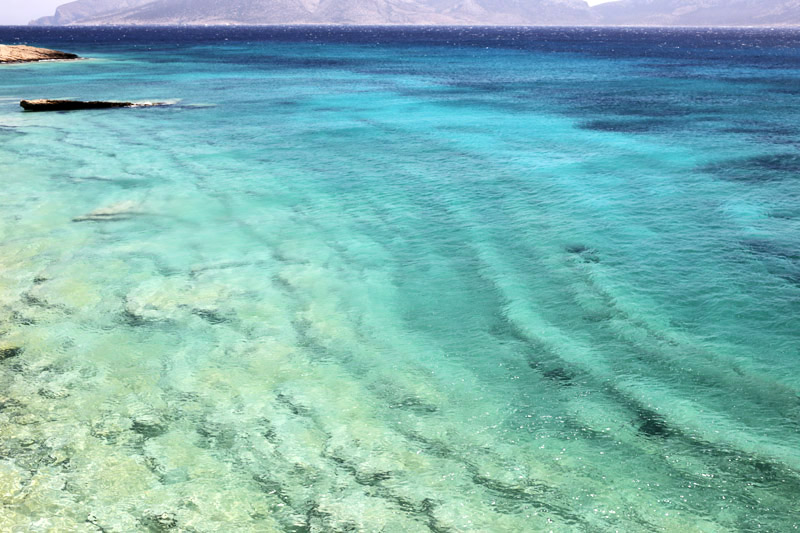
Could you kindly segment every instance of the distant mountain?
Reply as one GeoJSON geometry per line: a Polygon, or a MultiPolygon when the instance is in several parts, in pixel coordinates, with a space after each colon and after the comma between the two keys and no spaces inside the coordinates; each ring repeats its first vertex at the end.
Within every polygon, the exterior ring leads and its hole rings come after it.
{"type": "Polygon", "coordinates": [[[39,25],[87,24],[155,24],[359,24],[414,24],[511,25],[528,24],[551,25],[587,25],[596,21],[587,3],[582,0],[78,0],[58,8],[55,16],[42,18],[31,23],[39,25]]]}
{"type": "Polygon", "coordinates": [[[626,25],[701,26],[800,25],[800,0],[621,0],[616,2],[595,6],[592,10],[605,24],[626,25]]]}
{"type": "Polygon", "coordinates": [[[628,25],[697,26],[800,25],[800,0],[619,0],[590,8],[584,0],[78,0],[58,7],[54,16],[32,21],[36,25],[94,24],[151,25],[266,24],[408,24],[477,25],[628,25]]]}
{"type": "Polygon", "coordinates": [[[109,13],[132,8],[151,2],[153,0],[78,0],[59,6],[53,16],[44,17],[31,22],[31,24],[38,25],[67,25],[80,22],[86,19],[105,13],[109,13]]]}

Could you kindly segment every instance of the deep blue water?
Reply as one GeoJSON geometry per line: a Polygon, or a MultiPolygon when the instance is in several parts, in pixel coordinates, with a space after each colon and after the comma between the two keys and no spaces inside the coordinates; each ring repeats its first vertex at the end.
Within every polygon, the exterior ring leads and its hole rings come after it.
{"type": "Polygon", "coordinates": [[[800,32],[793,30],[470,28],[0,28],[0,40],[74,51],[89,60],[1,66],[0,73],[0,433],[0,530],[369,531],[792,531],[800,526],[800,150],[800,32]],[[23,113],[17,105],[21,98],[71,98],[169,102],[170,106],[51,114],[23,113]]]}

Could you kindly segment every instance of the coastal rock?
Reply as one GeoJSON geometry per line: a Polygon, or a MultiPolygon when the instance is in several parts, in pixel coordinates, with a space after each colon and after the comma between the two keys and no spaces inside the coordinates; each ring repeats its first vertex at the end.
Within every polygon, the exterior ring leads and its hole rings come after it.
{"type": "Polygon", "coordinates": [[[91,101],[63,100],[37,99],[39,100],[21,100],[20,105],[25,111],[66,111],[92,109],[98,109],[117,108],[141,106],[154,105],[152,104],[135,104],[131,102],[91,101]]]}
{"type": "Polygon", "coordinates": [[[37,99],[35,100],[21,100],[20,105],[25,111],[66,111],[96,109],[146,107],[153,107],[170,105],[170,102],[133,102],[111,101],[85,101],[71,100],[49,99],[37,99]]]}
{"type": "Polygon", "coordinates": [[[32,62],[50,60],[67,60],[80,59],[78,55],[49,49],[31,47],[24,45],[0,45],[0,63],[11,63],[32,62]]]}

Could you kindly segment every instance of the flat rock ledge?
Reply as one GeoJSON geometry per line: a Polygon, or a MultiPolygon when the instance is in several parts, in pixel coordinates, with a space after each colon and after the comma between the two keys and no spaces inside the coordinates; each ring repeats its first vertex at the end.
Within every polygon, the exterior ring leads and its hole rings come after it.
{"type": "Polygon", "coordinates": [[[49,49],[39,48],[23,45],[0,45],[0,63],[14,63],[31,62],[51,60],[67,60],[80,59],[79,55],[49,49]]]}
{"type": "Polygon", "coordinates": [[[39,99],[40,100],[21,100],[20,105],[25,111],[65,111],[95,109],[122,108],[129,107],[149,107],[167,105],[163,103],[142,103],[107,101],[88,101],[39,99]]]}

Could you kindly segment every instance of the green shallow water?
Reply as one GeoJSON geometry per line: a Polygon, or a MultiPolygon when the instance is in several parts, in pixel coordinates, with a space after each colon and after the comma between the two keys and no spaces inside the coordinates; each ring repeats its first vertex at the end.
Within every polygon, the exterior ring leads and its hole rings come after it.
{"type": "Polygon", "coordinates": [[[92,58],[88,61],[5,66],[0,74],[0,308],[0,531],[708,531],[791,531],[800,525],[800,362],[798,326],[800,275],[796,33],[633,30],[297,29],[1,30],[0,37],[68,49],[92,58]],[[170,101],[169,107],[47,114],[21,113],[17,100],[36,96],[170,101]]]}

